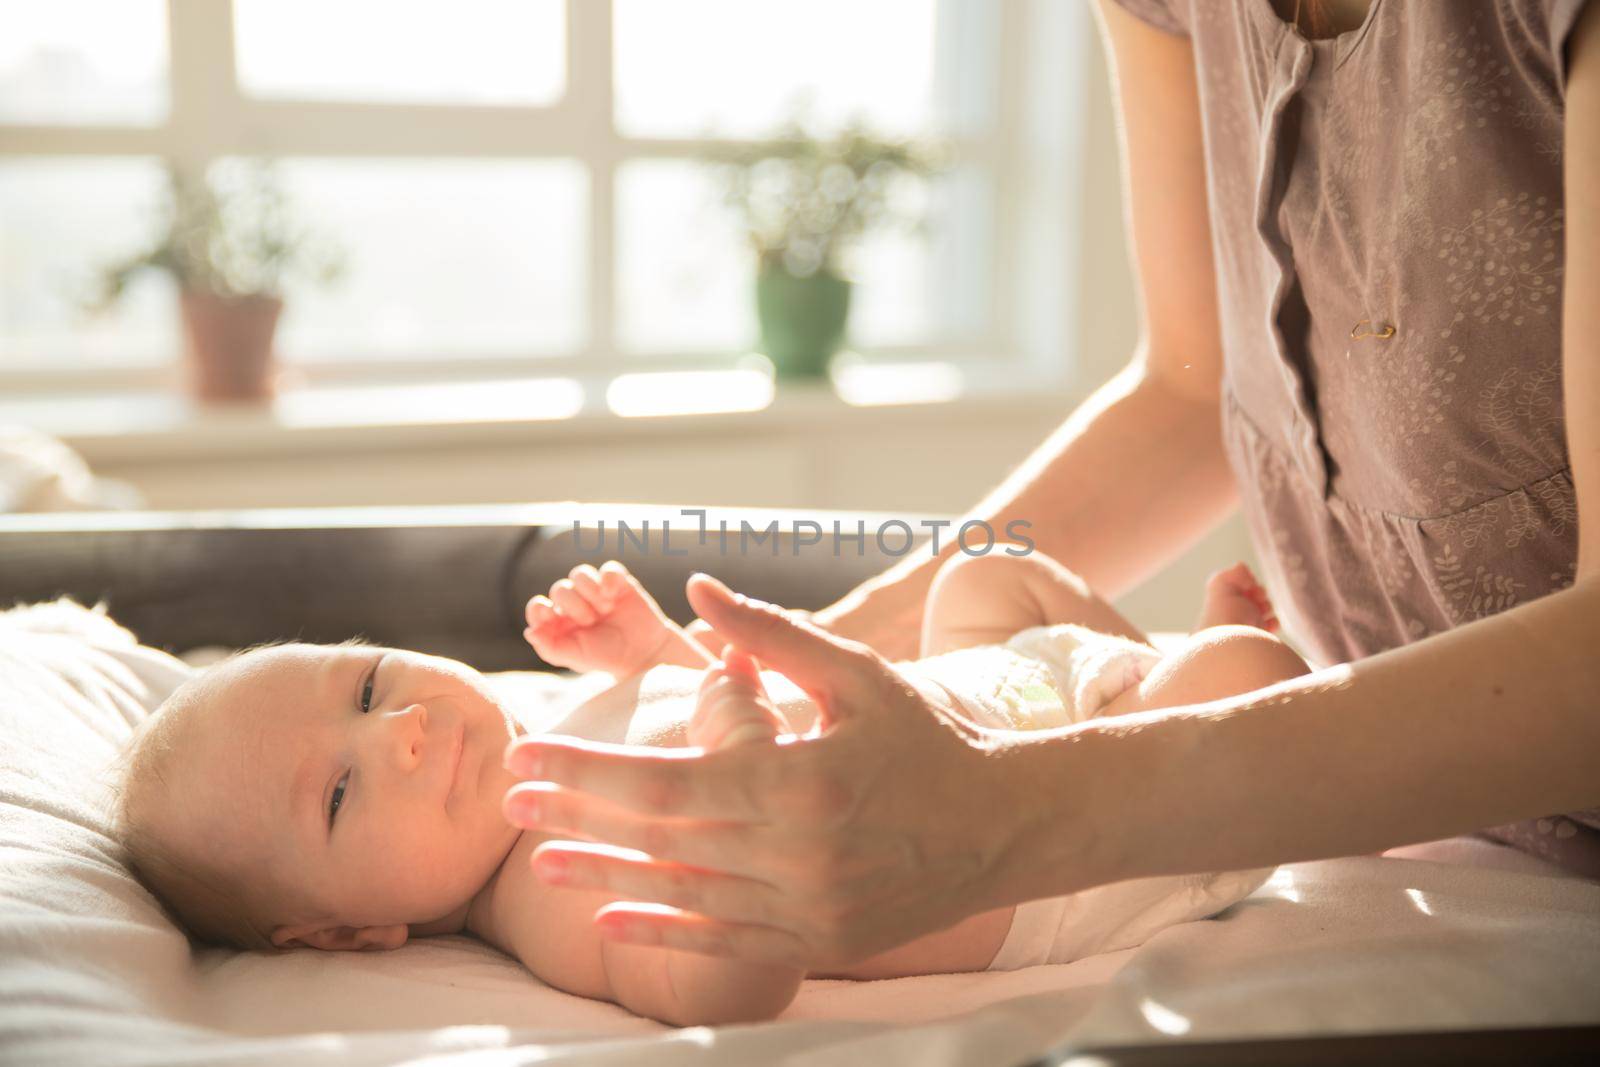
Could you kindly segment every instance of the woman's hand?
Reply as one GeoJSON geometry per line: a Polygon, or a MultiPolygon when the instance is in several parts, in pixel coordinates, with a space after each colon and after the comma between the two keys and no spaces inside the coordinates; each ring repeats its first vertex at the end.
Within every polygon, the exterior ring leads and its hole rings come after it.
{"type": "MultiPolygon", "coordinates": [[[[930,557],[910,571],[899,566],[861,584],[834,603],[814,613],[788,609],[788,613],[834,635],[867,645],[888,660],[908,660],[916,657],[920,642],[923,612],[927,591],[940,560],[930,557]]],[[[704,618],[695,620],[685,629],[715,657],[730,641],[704,618]]]]}
{"type": "Polygon", "coordinates": [[[573,842],[547,842],[533,853],[534,870],[546,882],[577,888],[602,889],[644,904],[613,903],[595,918],[605,937],[814,969],[847,965],[1006,901],[996,899],[993,874],[1013,843],[1006,829],[1026,815],[1026,799],[999,750],[955,714],[947,693],[922,690],[861,643],[837,638],[775,606],[738,596],[708,575],[695,575],[687,586],[691,604],[721,635],[796,682],[820,710],[817,727],[803,736],[715,751],[629,747],[547,735],[521,738],[507,752],[507,768],[533,781],[512,789],[505,802],[506,817],[518,826],[609,843],[638,853],[573,842]]]}

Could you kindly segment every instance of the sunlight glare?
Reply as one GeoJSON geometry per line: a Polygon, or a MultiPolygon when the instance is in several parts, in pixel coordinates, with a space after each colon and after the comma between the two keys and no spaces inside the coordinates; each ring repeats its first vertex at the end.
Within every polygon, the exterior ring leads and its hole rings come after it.
{"type": "Polygon", "coordinates": [[[1405,892],[1419,912],[1427,916],[1433,916],[1434,913],[1425,896],[1420,890],[1412,888],[1406,888],[1405,892]]]}
{"type": "Polygon", "coordinates": [[[284,392],[275,401],[275,414],[282,426],[303,428],[336,425],[364,425],[534,421],[570,418],[578,414],[584,403],[584,389],[578,381],[566,378],[543,378],[300,390],[284,392]]]}
{"type": "Polygon", "coordinates": [[[1181,1036],[1188,1033],[1192,1025],[1189,1019],[1147,997],[1142,999],[1139,1006],[1141,1013],[1151,1026],[1162,1033],[1174,1036],[1181,1036]]]}
{"type": "Polygon", "coordinates": [[[606,404],[617,416],[632,417],[703,413],[722,413],[760,410],[770,406],[775,395],[772,377],[755,370],[730,370],[726,371],[648,372],[620,375],[607,387],[606,404]]]}
{"type": "Polygon", "coordinates": [[[843,352],[834,363],[833,380],[839,396],[847,403],[857,406],[940,403],[954,400],[965,392],[965,379],[960,367],[949,363],[937,362],[883,364],[875,365],[861,361],[854,353],[843,352]]]}

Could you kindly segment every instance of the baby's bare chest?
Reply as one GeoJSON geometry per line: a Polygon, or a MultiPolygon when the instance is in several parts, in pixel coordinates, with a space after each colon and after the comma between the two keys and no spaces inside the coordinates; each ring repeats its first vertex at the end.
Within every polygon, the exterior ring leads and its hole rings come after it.
{"type": "MultiPolygon", "coordinates": [[[[554,733],[611,743],[667,747],[681,747],[690,744],[688,725],[693,717],[703,670],[662,664],[602,692],[584,702],[551,728],[554,733]]],[[[815,707],[799,688],[773,672],[763,672],[764,685],[796,733],[809,729],[815,718],[815,707]]]]}

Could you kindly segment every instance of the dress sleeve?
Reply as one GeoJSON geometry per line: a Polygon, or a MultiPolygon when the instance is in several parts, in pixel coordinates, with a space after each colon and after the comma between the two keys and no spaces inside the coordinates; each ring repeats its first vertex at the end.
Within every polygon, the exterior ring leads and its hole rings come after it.
{"type": "MultiPolygon", "coordinates": [[[[1163,31],[1181,36],[1189,36],[1187,7],[1189,0],[1111,0],[1117,5],[1143,21],[1163,31]]],[[[1580,6],[1583,0],[1575,0],[1580,6]]]]}
{"type": "Polygon", "coordinates": [[[1567,65],[1566,46],[1580,18],[1592,0],[1538,0],[1534,5],[1537,21],[1528,28],[1534,37],[1533,45],[1547,55],[1558,93],[1564,98],[1567,79],[1567,65]]]}

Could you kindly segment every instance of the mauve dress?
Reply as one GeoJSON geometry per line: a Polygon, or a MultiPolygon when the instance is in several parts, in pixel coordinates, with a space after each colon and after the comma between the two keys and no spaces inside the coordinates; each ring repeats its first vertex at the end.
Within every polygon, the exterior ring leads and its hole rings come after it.
{"type": "MultiPolygon", "coordinates": [[[[1226,445],[1269,591],[1290,636],[1317,666],[1351,661],[1418,640],[1569,586],[1575,577],[1577,515],[1563,426],[1562,361],[1564,47],[1585,0],[1375,0],[1361,27],[1327,40],[1308,40],[1276,14],[1270,0],[1116,0],[1138,18],[1191,40],[1197,68],[1225,361],[1222,415],[1226,445]]],[[[1600,808],[1489,829],[1487,834],[1600,879],[1600,808]]]]}

